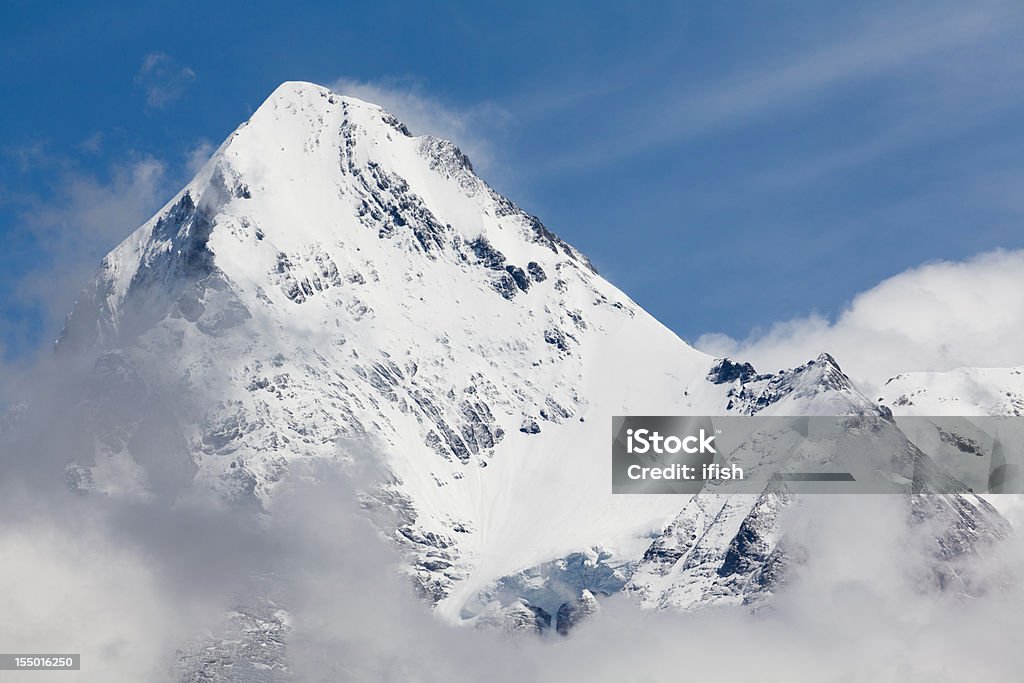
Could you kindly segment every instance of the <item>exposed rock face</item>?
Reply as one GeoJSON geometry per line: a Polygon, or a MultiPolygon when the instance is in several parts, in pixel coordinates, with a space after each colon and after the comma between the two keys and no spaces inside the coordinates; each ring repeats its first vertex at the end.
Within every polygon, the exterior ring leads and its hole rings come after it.
{"type": "MultiPolygon", "coordinates": [[[[780,523],[782,510],[800,502],[783,484],[772,482],[759,494],[715,494],[712,486],[690,500],[649,546],[625,586],[647,607],[691,609],[717,604],[765,605],[775,587],[786,581],[786,566],[803,560],[810,550],[787,541],[786,530],[780,523]]],[[[879,442],[878,452],[893,453],[894,462],[903,462],[908,480],[905,514],[934,539],[934,580],[940,585],[968,587],[970,580],[960,575],[954,561],[1005,536],[1010,528],[992,506],[941,471],[919,465],[932,462],[898,428],[890,410],[860,393],[831,356],[824,354],[806,365],[776,374],[757,374],[751,366],[724,360],[715,363],[707,379],[728,387],[728,410],[742,415],[865,415],[891,424],[890,443],[879,442]]]]}
{"type": "Polygon", "coordinates": [[[195,639],[178,650],[175,674],[178,680],[190,683],[194,681],[267,683],[296,680],[288,666],[286,650],[290,616],[286,611],[267,606],[256,608],[243,608],[229,612],[215,637],[195,639]]]}
{"type": "Polygon", "coordinates": [[[595,596],[589,590],[584,589],[576,600],[570,603],[564,603],[559,607],[556,617],[556,631],[562,635],[567,635],[574,626],[597,613],[599,609],[599,604],[595,596]]]}

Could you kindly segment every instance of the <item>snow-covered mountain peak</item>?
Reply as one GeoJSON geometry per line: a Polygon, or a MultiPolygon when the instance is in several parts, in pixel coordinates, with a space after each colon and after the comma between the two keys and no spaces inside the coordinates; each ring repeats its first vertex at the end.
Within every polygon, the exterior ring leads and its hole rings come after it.
{"type": "Polygon", "coordinates": [[[479,178],[456,145],[430,136],[414,136],[387,110],[309,83],[285,83],[230,136],[188,186],[109,254],[73,310],[57,348],[88,353],[95,362],[86,391],[96,398],[79,418],[84,434],[69,451],[68,479],[77,490],[174,500],[209,499],[273,510],[277,488],[299,461],[355,459],[372,450],[389,470],[386,484],[366,493],[369,508],[387,512],[385,529],[403,546],[420,590],[450,619],[498,613],[532,614],[520,599],[540,601],[550,617],[574,600],[618,590],[669,520],[696,515],[708,533],[704,557],[720,564],[746,520],[760,520],[769,557],[777,502],[770,494],[730,498],[729,515],[712,514],[709,501],[669,495],[612,496],[609,428],[615,415],[846,415],[884,412],[856,389],[828,354],[792,370],[760,375],[748,364],[710,357],[692,348],[599,275],[583,255],[479,178]]]}
{"type": "MultiPolygon", "coordinates": [[[[474,174],[471,163],[454,144],[430,136],[412,137],[404,125],[384,109],[308,83],[285,83],[227,139],[193,181],[157,214],[109,255],[83,319],[72,318],[63,337],[77,337],[75,345],[110,344],[128,329],[129,336],[153,323],[153,311],[178,295],[182,282],[200,279],[215,271],[226,275],[236,289],[261,290],[274,300],[277,288],[266,288],[268,272],[277,274],[290,301],[304,302],[338,277],[339,261],[351,272],[372,261],[387,265],[386,274],[425,278],[424,266],[437,272],[431,287],[451,285],[451,276],[429,262],[478,270],[477,276],[507,301],[550,278],[547,286],[563,292],[574,278],[589,279],[593,269],[587,260],[538,221],[498,194],[474,174]],[[139,308],[145,312],[134,325],[129,321],[139,308]],[[94,308],[103,309],[99,321],[90,316],[94,308]]],[[[627,310],[621,294],[601,291],[596,294],[627,310]]]]}
{"type": "Polygon", "coordinates": [[[193,496],[206,491],[223,500],[273,506],[273,492],[296,458],[337,458],[368,447],[380,452],[394,476],[394,487],[379,494],[388,508],[403,510],[397,534],[417,552],[423,590],[438,600],[463,578],[467,598],[493,578],[582,549],[634,544],[679,506],[671,496],[632,501],[610,495],[607,427],[615,413],[720,413],[726,388],[706,382],[712,358],[691,348],[596,273],[581,254],[477,177],[458,147],[432,137],[411,137],[390,113],[310,85],[286,84],[224,143],[192,183],[106,257],[69,319],[58,348],[98,354],[93,381],[102,395],[117,396],[117,425],[95,424],[97,451],[78,454],[68,476],[80,488],[127,495],[193,496]],[[155,445],[141,443],[156,423],[167,436],[155,445]]]}
{"type": "Polygon", "coordinates": [[[815,359],[790,370],[780,370],[776,373],[759,374],[750,363],[740,363],[727,358],[717,359],[708,373],[707,380],[714,384],[728,387],[726,395],[728,399],[725,409],[728,414],[743,415],[819,415],[886,414],[886,409],[876,405],[856,387],[830,354],[824,352],[815,359]]]}

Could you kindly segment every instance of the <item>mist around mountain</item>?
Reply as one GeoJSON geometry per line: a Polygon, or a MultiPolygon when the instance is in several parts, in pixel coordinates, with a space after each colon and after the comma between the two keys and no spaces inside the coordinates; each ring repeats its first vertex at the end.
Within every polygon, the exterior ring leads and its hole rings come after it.
{"type": "Polygon", "coordinates": [[[713,358],[686,344],[598,274],[585,256],[477,177],[468,158],[451,142],[411,134],[396,117],[374,105],[306,83],[285,83],[225,141],[192,182],[107,256],[71,312],[48,370],[41,370],[33,392],[3,418],[4,579],[17,589],[4,598],[4,642],[39,651],[77,646],[108,680],[514,680],[542,676],[620,680],[690,675],[722,680],[785,676],[798,680],[1010,680],[1021,665],[1011,643],[1021,599],[1013,568],[1020,551],[1006,521],[984,498],[971,494],[799,498],[768,488],[759,495],[615,496],[610,491],[608,440],[611,415],[627,414],[902,416],[940,408],[983,414],[1015,414],[1018,369],[965,370],[939,376],[899,375],[880,396],[867,396],[827,352],[784,371],[764,373],[740,359],[713,358]]]}

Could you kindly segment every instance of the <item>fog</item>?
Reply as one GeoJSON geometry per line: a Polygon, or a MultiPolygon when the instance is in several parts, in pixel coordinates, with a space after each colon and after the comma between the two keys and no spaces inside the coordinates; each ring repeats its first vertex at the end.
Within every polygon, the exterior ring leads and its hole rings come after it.
{"type": "MultiPolygon", "coordinates": [[[[396,548],[373,526],[356,498],[381,476],[379,447],[369,442],[345,443],[338,461],[297,463],[266,510],[219,506],[186,497],[131,499],[71,492],[61,475],[76,428],[68,377],[40,373],[26,416],[7,428],[0,465],[0,582],[0,640],[7,652],[81,652],[82,672],[32,673],[32,680],[175,681],[175,659],[226,637],[225,613],[236,608],[287,611],[281,670],[262,670],[267,680],[322,681],[507,681],[540,680],[657,681],[699,676],[702,680],[883,681],[1019,680],[1024,665],[1017,635],[1024,622],[1024,596],[1019,581],[1023,549],[1015,537],[963,560],[961,570],[982,578],[988,593],[972,598],[935,588],[928,533],[909,524],[905,501],[897,496],[807,496],[787,513],[788,540],[807,549],[807,562],[795,567],[771,607],[752,613],[746,608],[711,609],[691,614],[641,611],[626,594],[602,599],[599,613],[564,637],[551,632],[538,636],[443,624],[414,593],[396,548]]],[[[236,670],[234,680],[254,680],[236,670]]]]}

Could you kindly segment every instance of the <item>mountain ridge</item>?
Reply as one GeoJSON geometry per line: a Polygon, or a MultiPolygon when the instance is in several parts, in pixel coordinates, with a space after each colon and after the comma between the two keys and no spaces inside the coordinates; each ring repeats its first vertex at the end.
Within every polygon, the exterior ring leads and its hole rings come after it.
{"type": "MultiPolygon", "coordinates": [[[[691,347],[600,276],[584,256],[476,176],[469,160],[454,144],[428,136],[413,137],[398,119],[381,108],[312,84],[285,82],[225,141],[192,182],[106,257],[67,321],[57,352],[97,357],[87,385],[100,401],[79,417],[86,439],[73,450],[67,477],[76,491],[177,501],[214,500],[273,511],[275,488],[297,461],[381,458],[392,478],[366,495],[368,506],[392,517],[383,530],[404,550],[417,587],[443,617],[543,628],[560,614],[591,613],[593,597],[624,589],[652,594],[668,560],[689,562],[668,537],[702,519],[705,576],[734,577],[728,590],[683,571],[685,599],[649,601],[681,608],[748,602],[770,593],[778,561],[777,492],[722,500],[611,495],[607,432],[601,427],[617,414],[886,415],[887,409],[863,395],[827,353],[793,370],[760,375],[748,364],[713,358],[691,347]]],[[[970,523],[988,525],[988,510],[978,503],[970,523]]]]}

